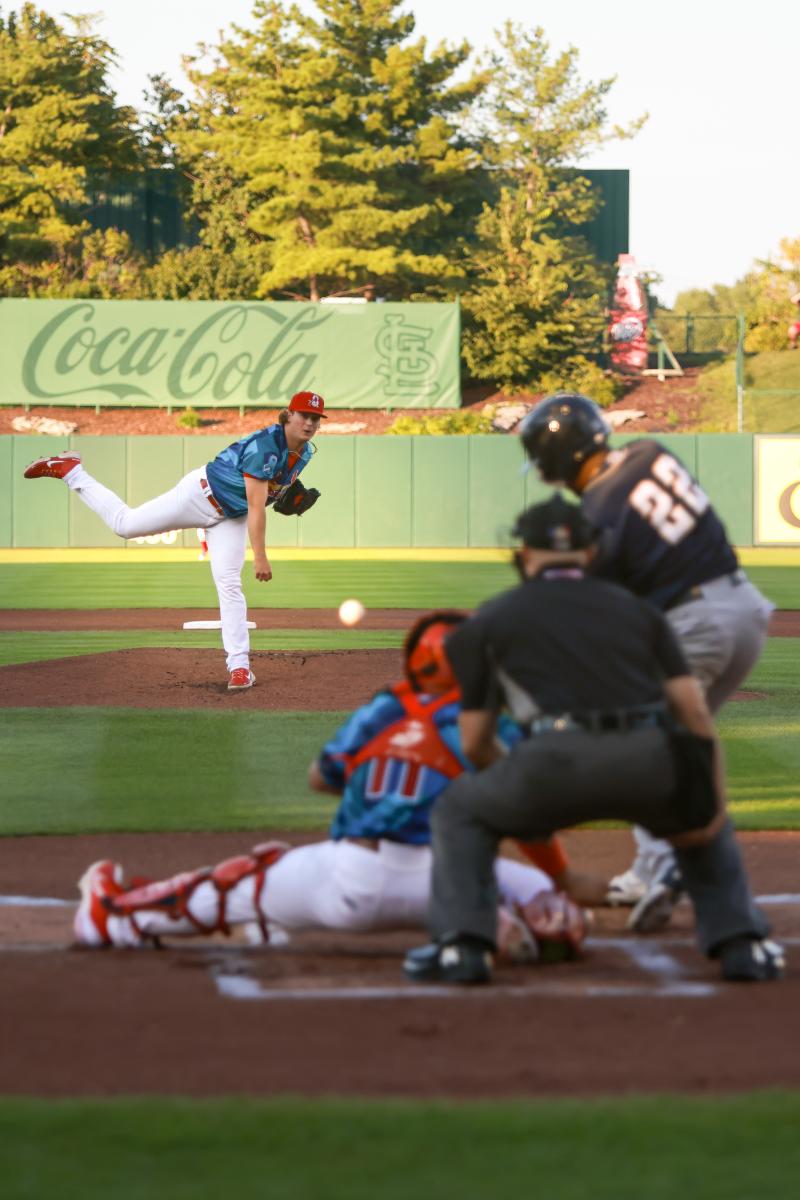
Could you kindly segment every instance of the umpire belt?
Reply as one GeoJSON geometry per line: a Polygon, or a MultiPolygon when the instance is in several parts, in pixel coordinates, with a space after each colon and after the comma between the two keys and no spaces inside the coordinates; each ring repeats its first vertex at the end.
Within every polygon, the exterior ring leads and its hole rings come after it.
{"type": "Polygon", "coordinates": [[[705,593],[704,589],[709,586],[727,580],[732,587],[736,587],[747,581],[747,575],[741,568],[730,573],[694,586],[671,600],[665,607],[665,612],[703,598],[705,593]]]}
{"type": "Polygon", "coordinates": [[[646,728],[666,728],[668,723],[668,714],[663,705],[623,709],[578,711],[538,717],[532,720],[529,726],[529,732],[533,736],[554,732],[569,732],[586,731],[595,733],[631,731],[646,728]]]}

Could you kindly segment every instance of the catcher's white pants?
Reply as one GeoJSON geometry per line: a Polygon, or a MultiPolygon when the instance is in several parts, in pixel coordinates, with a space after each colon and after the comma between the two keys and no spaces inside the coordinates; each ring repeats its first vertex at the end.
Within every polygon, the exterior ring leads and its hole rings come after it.
{"type": "Polygon", "coordinates": [[[228,670],[249,666],[249,639],[246,602],[241,583],[241,571],[244,563],[247,535],[247,517],[224,518],[211,504],[200,482],[205,476],[205,468],[198,468],[188,473],[169,491],[133,509],[118,496],[91,476],[80,464],[66,476],[66,483],[92,511],[96,513],[113,532],[126,539],[152,535],[178,529],[202,528],[206,530],[212,574],[219,599],[222,638],[228,670]]]}
{"type": "MultiPolygon", "coordinates": [[[[267,871],[260,901],[261,914],[270,922],[288,930],[326,929],[357,932],[427,926],[432,858],[430,846],[412,846],[381,840],[377,850],[346,840],[315,843],[292,849],[267,871]]],[[[525,904],[544,891],[553,891],[552,879],[535,866],[498,857],[495,870],[501,901],[505,904],[525,904]]],[[[258,919],[252,877],[246,877],[228,892],[226,910],[227,924],[250,923],[258,919]]],[[[135,921],[142,933],[153,935],[194,935],[198,930],[188,919],[172,920],[161,911],[137,911],[135,921]]],[[[213,928],[219,911],[219,894],[212,881],[200,884],[189,898],[188,909],[198,922],[213,928]]],[[[109,935],[116,944],[131,944],[138,940],[127,918],[112,917],[108,922],[109,935]]]]}

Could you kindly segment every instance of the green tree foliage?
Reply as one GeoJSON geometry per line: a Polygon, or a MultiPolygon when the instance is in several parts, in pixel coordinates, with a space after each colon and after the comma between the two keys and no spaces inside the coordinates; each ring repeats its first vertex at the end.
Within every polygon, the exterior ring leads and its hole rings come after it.
{"type": "Polygon", "coordinates": [[[238,243],[264,248],[259,294],[317,300],[329,294],[380,293],[398,299],[461,273],[454,255],[448,252],[461,234],[461,208],[466,202],[480,161],[474,147],[458,131],[458,123],[484,82],[478,75],[456,84],[451,78],[468,56],[469,46],[427,48],[423,38],[413,42],[414,17],[398,12],[401,0],[317,0],[317,16],[281,3],[256,0],[253,29],[239,30],[220,44],[212,69],[190,71],[199,99],[175,141],[197,179],[195,197],[201,217],[209,224],[221,208],[229,235],[238,243]],[[207,177],[213,174],[218,195],[209,197],[207,177]]]}
{"type": "Polygon", "coordinates": [[[758,263],[758,270],[749,278],[754,294],[754,302],[746,311],[747,332],[744,347],[749,351],[781,350],[787,348],[787,330],[790,323],[800,318],[800,238],[790,239],[781,240],[778,254],[772,259],[758,263]]]}
{"type": "Polygon", "coordinates": [[[87,182],[94,176],[131,167],[136,160],[136,142],[132,132],[133,110],[118,107],[107,77],[114,58],[109,45],[90,31],[85,20],[78,21],[75,33],[68,33],[51,17],[28,2],[18,11],[0,12],[0,265],[51,262],[55,274],[59,262],[75,249],[76,234],[89,229],[81,220],[80,206],[87,201],[87,182]]]}
{"type": "Polygon", "coordinates": [[[625,128],[609,127],[604,102],[614,80],[582,83],[578,70],[578,52],[573,48],[553,57],[541,28],[529,32],[509,22],[498,35],[498,49],[489,56],[492,82],[483,100],[483,139],[486,158],[499,185],[496,201],[485,204],[468,257],[470,284],[463,298],[467,317],[463,355],[473,375],[507,388],[534,386],[538,378],[596,349],[604,323],[608,276],[576,229],[591,218],[598,202],[587,181],[571,164],[610,139],[634,136],[644,118],[625,128]]]}
{"type": "Polygon", "coordinates": [[[134,299],[145,295],[143,280],[145,269],[144,259],[134,252],[128,235],[116,229],[89,231],[83,226],[78,226],[71,241],[62,244],[58,257],[37,261],[21,261],[5,266],[0,265],[0,291],[7,295],[36,298],[134,299]]]}
{"type": "Polygon", "coordinates": [[[688,316],[699,319],[693,321],[692,346],[696,352],[735,352],[738,335],[735,315],[742,312],[745,317],[745,349],[749,352],[787,349],[787,328],[791,322],[797,320],[800,309],[793,297],[800,295],[800,238],[781,240],[778,253],[768,260],[757,262],[750,272],[731,286],[718,284],[709,289],[690,289],[678,294],[672,310],[660,310],[656,319],[666,332],[672,325],[683,339],[683,327],[688,316]]]}

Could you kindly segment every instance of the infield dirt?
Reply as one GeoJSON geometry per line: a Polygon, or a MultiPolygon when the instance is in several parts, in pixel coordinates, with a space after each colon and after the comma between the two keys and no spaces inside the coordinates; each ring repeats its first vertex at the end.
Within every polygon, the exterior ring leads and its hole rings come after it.
{"type": "MultiPolygon", "coordinates": [[[[70,947],[77,879],[89,862],[105,856],[120,860],[128,871],[158,878],[238,853],[281,830],[258,833],[123,835],[0,838],[0,957],[4,970],[0,1018],[0,1093],[54,1096],[146,1094],[211,1095],[329,1094],[469,1097],[669,1091],[703,1093],[800,1086],[800,1044],[796,1036],[800,975],[794,956],[800,943],[800,833],[743,834],[741,841],[755,891],[768,895],[776,935],[790,947],[787,979],[770,985],[722,985],[716,968],[694,949],[691,910],[683,904],[663,937],[637,938],[624,931],[626,912],[600,909],[584,961],[556,966],[498,969],[492,987],[417,994],[401,977],[402,953],[425,938],[421,930],[357,937],[329,933],[297,937],[286,947],[250,947],[241,940],[176,943],[163,951],[94,951],[70,947]],[[60,904],[18,903],[24,897],[60,904]]],[[[254,666],[271,684],[233,698],[226,693],[220,650],[129,650],[1,668],[3,705],[115,704],[163,707],[348,708],[400,673],[399,650],[379,650],[294,654],[268,651],[254,656],[254,666]]],[[[0,613],[3,629],[177,628],[203,614],[137,609],[131,613],[0,613]]],[[[574,865],[609,876],[629,865],[632,844],[626,831],[600,830],[565,834],[574,865]]],[[[261,627],[321,627],[335,615],[257,610],[261,627]]],[[[413,613],[370,614],[366,628],[407,628],[413,613]]],[[[773,634],[796,632],[796,614],[777,614],[773,634]]]]}

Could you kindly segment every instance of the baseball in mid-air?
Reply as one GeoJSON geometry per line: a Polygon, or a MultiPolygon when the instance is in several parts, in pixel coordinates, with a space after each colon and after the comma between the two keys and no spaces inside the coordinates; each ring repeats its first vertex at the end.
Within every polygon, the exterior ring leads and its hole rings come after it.
{"type": "Polygon", "coordinates": [[[344,626],[351,627],[357,625],[363,618],[366,612],[364,605],[357,599],[351,598],[343,601],[339,607],[338,612],[339,620],[344,626]]]}

